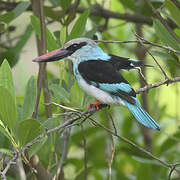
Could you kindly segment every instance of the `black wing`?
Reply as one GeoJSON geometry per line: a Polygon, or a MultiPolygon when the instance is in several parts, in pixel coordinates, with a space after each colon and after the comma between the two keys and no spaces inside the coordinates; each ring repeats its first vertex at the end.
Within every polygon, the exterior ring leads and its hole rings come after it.
{"type": "Polygon", "coordinates": [[[136,95],[135,91],[133,90],[129,84],[123,77],[114,67],[109,61],[99,60],[89,60],[87,61],[81,62],[78,66],[78,70],[81,75],[86,81],[86,82],[99,88],[103,90],[104,90],[105,87],[107,92],[108,91],[111,94],[117,96],[118,96],[132,104],[135,104],[135,101],[133,97],[137,96],[136,95]],[[128,91],[125,91],[124,88],[121,88],[121,83],[125,83],[127,85],[128,89],[128,91]],[[108,90],[108,86],[110,87],[108,90]]]}
{"type": "Polygon", "coordinates": [[[136,67],[139,67],[144,66],[143,61],[136,60],[128,58],[117,56],[109,54],[111,55],[108,55],[112,58],[109,59],[109,62],[118,70],[124,69],[128,70],[132,69],[136,67]]]}

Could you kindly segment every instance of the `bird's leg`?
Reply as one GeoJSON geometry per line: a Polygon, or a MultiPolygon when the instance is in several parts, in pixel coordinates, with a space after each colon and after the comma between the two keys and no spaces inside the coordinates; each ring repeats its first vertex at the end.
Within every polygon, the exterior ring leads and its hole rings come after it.
{"type": "Polygon", "coordinates": [[[89,109],[93,106],[95,106],[97,110],[99,110],[99,106],[97,106],[101,103],[97,100],[92,102],[88,105],[88,109],[89,109]]]}

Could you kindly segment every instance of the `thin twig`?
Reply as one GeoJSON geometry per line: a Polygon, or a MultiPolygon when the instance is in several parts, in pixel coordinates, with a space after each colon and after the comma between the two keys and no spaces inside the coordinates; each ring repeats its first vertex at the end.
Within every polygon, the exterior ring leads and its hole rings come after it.
{"type": "Polygon", "coordinates": [[[63,105],[55,103],[56,102],[50,102],[48,103],[44,103],[44,105],[52,105],[52,104],[62,108],[66,110],[67,110],[75,112],[81,112],[77,110],[63,105]]]}
{"type": "Polygon", "coordinates": [[[112,180],[112,166],[114,158],[115,152],[115,146],[113,137],[110,133],[111,141],[111,155],[108,165],[109,166],[108,169],[108,179],[111,180],[112,180]]]}
{"type": "Polygon", "coordinates": [[[85,132],[82,122],[81,124],[81,128],[83,140],[84,155],[84,180],[87,180],[88,171],[87,170],[87,151],[86,136],[85,132]]]}
{"type": "MultiPolygon", "coordinates": [[[[55,176],[54,175],[53,180],[58,180],[61,175],[63,171],[63,165],[66,158],[67,157],[68,145],[70,134],[71,128],[65,128],[63,135],[63,148],[60,160],[55,176]]],[[[68,115],[66,119],[65,117],[65,121],[66,121],[69,116],[68,115]]]]}
{"type": "Polygon", "coordinates": [[[140,39],[137,33],[135,33],[135,35],[138,39],[143,48],[144,48],[153,59],[160,69],[165,77],[165,79],[168,79],[168,76],[167,75],[161,66],[152,54],[148,49],[144,46],[142,41],[141,38],[140,39]]]}
{"type": "MultiPolygon", "coordinates": [[[[109,180],[112,180],[112,166],[115,154],[115,145],[114,141],[113,136],[114,135],[110,134],[111,142],[111,156],[109,162],[109,180]]],[[[117,134],[117,131],[113,117],[112,117],[110,113],[109,116],[112,124],[113,130],[114,128],[114,133],[117,134]]]]}
{"type": "MultiPolygon", "coordinates": [[[[171,178],[171,176],[176,167],[180,165],[179,161],[178,163],[175,163],[172,167],[170,171],[168,176],[168,180],[172,179],[171,178]]],[[[180,175],[180,174],[179,173],[179,175],[180,175]]]]}
{"type": "MultiPolygon", "coordinates": [[[[151,42],[146,40],[141,37],[142,43],[145,44],[157,47],[164,49],[165,49],[172,52],[180,55],[180,51],[178,51],[168,46],[163,46],[159,44],[151,42]]],[[[98,42],[107,43],[138,43],[141,41],[137,40],[133,40],[123,41],[118,41],[104,40],[93,40],[98,43],[98,42]]]]}
{"type": "Polygon", "coordinates": [[[136,91],[137,94],[150,90],[150,89],[160,87],[162,85],[166,85],[164,84],[168,85],[176,82],[180,82],[180,77],[176,77],[174,78],[166,79],[163,81],[151,84],[147,85],[146,86],[141,88],[137,90],[136,91]]]}
{"type": "Polygon", "coordinates": [[[81,116],[80,116],[73,118],[72,118],[68,120],[56,127],[48,130],[44,133],[40,135],[25,145],[21,150],[23,153],[26,149],[27,150],[34,144],[38,142],[43,138],[54,132],[66,127],[72,124],[76,121],[80,119],[84,116],[87,118],[85,120],[91,116],[96,112],[98,111],[94,108],[91,108],[86,111],[81,113],[81,116]]]}
{"type": "MultiPolygon", "coordinates": [[[[46,29],[44,15],[43,4],[43,0],[38,0],[40,1],[35,0],[31,0],[33,12],[40,20],[41,32],[41,41],[36,35],[37,40],[38,52],[39,55],[45,54],[46,52],[46,29]]],[[[40,63],[39,66],[38,78],[37,83],[37,95],[36,102],[33,114],[32,115],[33,118],[37,118],[38,108],[40,99],[41,91],[41,90],[43,86],[44,98],[44,99],[46,103],[50,102],[50,95],[48,87],[47,79],[46,64],[47,63],[40,63]]],[[[51,106],[46,106],[46,111],[47,117],[51,117],[52,115],[51,106]]]]}

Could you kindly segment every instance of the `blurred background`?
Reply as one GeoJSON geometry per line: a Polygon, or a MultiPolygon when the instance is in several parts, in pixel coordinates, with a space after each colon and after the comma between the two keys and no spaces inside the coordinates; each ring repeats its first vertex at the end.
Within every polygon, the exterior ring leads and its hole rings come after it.
{"type": "MultiPolygon", "coordinates": [[[[136,90],[147,85],[163,81],[167,78],[180,77],[180,63],[179,59],[180,49],[180,0],[174,0],[105,0],[44,0],[43,4],[44,18],[46,26],[46,38],[47,52],[63,46],[68,40],[78,37],[87,37],[92,39],[118,41],[129,41],[134,40],[139,41],[134,43],[97,43],[105,52],[119,56],[142,60],[146,64],[154,66],[142,69],[146,82],[146,84],[138,70],[122,71],[123,75],[133,87],[136,90]],[[143,39],[161,46],[161,47],[151,44],[140,43],[143,39]],[[155,61],[157,61],[166,74],[164,75],[155,61]]],[[[31,162],[38,173],[33,175],[28,165],[24,165],[25,179],[52,179],[56,173],[58,165],[62,158],[63,148],[66,148],[61,172],[57,179],[84,179],[95,180],[108,179],[139,180],[161,180],[168,179],[170,170],[151,157],[108,133],[102,128],[93,125],[87,121],[83,125],[83,129],[79,126],[74,126],[62,132],[56,132],[47,137],[40,143],[32,147],[29,153],[29,159],[38,158],[43,171],[37,169],[35,165],[31,162]],[[45,173],[45,177],[36,175],[45,173]]],[[[161,126],[161,131],[153,131],[141,126],[134,118],[127,108],[114,106],[103,109],[91,117],[107,127],[113,129],[112,117],[118,133],[161,158],[168,163],[175,163],[180,161],[180,108],[180,86],[178,81],[168,85],[163,85],[138,95],[142,105],[161,126]]],[[[44,42],[36,39],[41,39],[41,29],[38,6],[39,1],[1,0],[0,5],[0,64],[6,58],[12,69],[16,98],[16,105],[18,112],[17,119],[19,123],[31,117],[36,100],[36,93],[30,94],[30,98],[34,97],[29,115],[22,119],[26,94],[31,92],[32,87],[27,85],[32,77],[36,83],[38,77],[39,65],[31,61],[43,52],[41,47],[44,42]]],[[[72,65],[70,61],[47,63],[47,77],[51,101],[82,111],[87,110],[88,105],[93,99],[84,93],[75,82],[72,71],[72,65]]],[[[49,117],[45,108],[43,92],[41,95],[37,118],[43,129],[55,127],[71,117],[60,115],[66,111],[53,105],[49,117]]],[[[0,133],[0,149],[13,150],[10,140],[0,133]]],[[[15,174],[12,167],[7,179],[23,179],[20,174],[15,174]]],[[[170,179],[179,179],[178,172],[173,172],[170,179]]],[[[24,145],[37,136],[25,141],[24,145]]],[[[21,141],[17,137],[17,142],[21,141]]]]}

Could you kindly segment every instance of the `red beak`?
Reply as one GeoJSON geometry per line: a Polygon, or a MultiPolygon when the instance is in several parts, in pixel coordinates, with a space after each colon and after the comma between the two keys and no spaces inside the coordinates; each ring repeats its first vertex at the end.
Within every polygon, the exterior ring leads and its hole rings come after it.
{"type": "Polygon", "coordinates": [[[71,55],[72,53],[72,52],[63,48],[62,48],[55,50],[43,55],[32,60],[34,62],[46,62],[57,61],[67,57],[71,55]]]}

